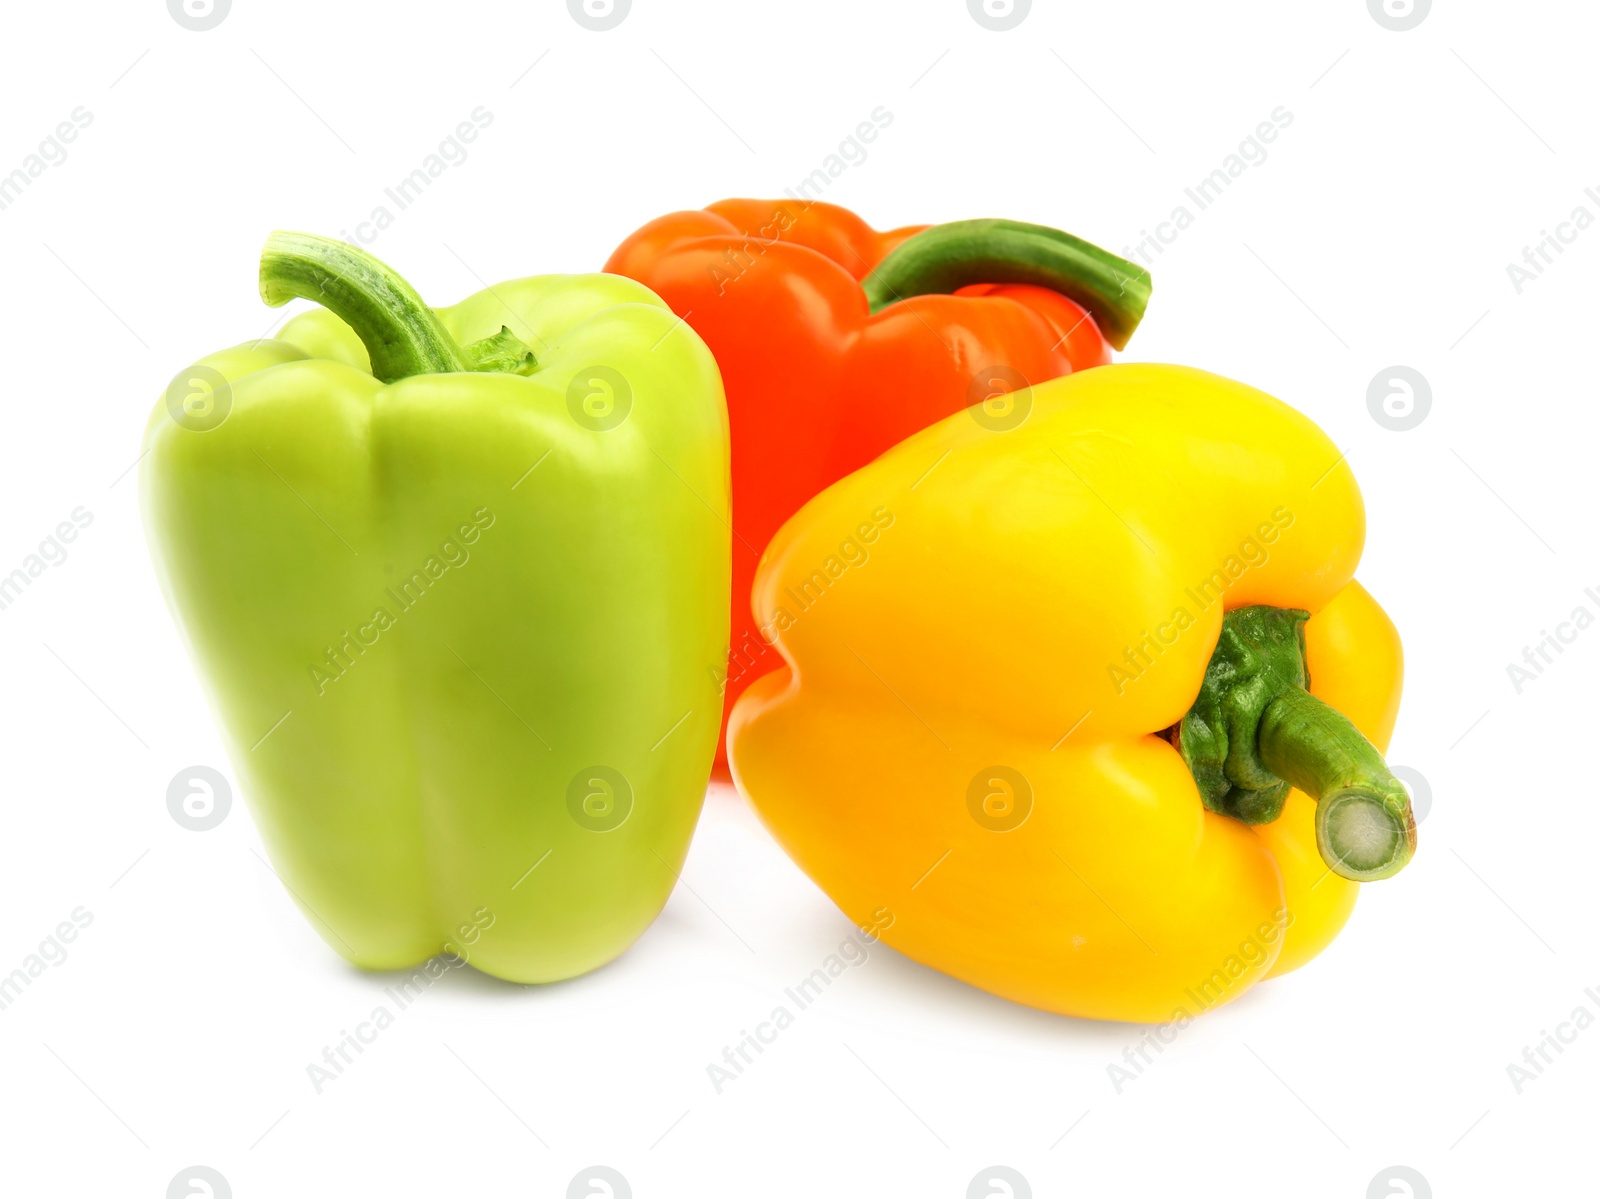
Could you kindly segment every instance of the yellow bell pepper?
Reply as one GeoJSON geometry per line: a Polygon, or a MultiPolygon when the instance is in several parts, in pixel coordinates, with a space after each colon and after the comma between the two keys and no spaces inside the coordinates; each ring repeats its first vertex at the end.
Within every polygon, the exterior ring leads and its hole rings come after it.
{"type": "Polygon", "coordinates": [[[1416,830],[1405,791],[1381,760],[1399,708],[1402,650],[1393,624],[1353,577],[1365,535],[1364,509],[1353,475],[1336,446],[1305,416],[1255,389],[1193,369],[1137,364],[1099,367],[991,400],[932,426],[811,500],[768,546],[754,588],[755,617],[788,665],[750,687],[732,714],[728,744],[735,781],[788,854],[851,918],[912,958],[1016,1002],[1077,1016],[1146,1022],[1185,1021],[1313,958],[1343,928],[1360,883],[1395,873],[1414,852],[1416,830]]]}

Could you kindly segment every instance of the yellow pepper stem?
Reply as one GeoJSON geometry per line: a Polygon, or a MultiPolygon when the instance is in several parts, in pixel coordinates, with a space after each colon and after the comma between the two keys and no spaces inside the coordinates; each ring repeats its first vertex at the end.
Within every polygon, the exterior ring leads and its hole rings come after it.
{"type": "Polygon", "coordinates": [[[1297,686],[1282,693],[1263,710],[1257,734],[1257,748],[1261,759],[1273,773],[1318,801],[1316,831],[1319,850],[1333,872],[1359,882],[1391,877],[1409,862],[1416,849],[1416,829],[1408,793],[1376,749],[1343,715],[1297,686]]]}
{"type": "Polygon", "coordinates": [[[1206,808],[1249,824],[1268,823],[1279,818],[1291,784],[1318,801],[1316,828],[1319,851],[1331,871],[1354,881],[1370,881],[1395,875],[1411,858],[1417,844],[1408,792],[1388,768],[1378,750],[1344,716],[1309,693],[1305,664],[1304,611],[1255,605],[1228,612],[1196,700],[1172,737],[1195,779],[1206,808]]]}

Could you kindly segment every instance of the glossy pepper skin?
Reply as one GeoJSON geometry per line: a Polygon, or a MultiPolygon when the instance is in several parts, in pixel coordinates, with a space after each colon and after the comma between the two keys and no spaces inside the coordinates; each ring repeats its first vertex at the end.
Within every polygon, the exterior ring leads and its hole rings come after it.
{"type": "Polygon", "coordinates": [[[668,898],[697,818],[717,736],[720,696],[707,670],[725,646],[729,557],[726,417],[716,367],[704,344],[642,285],[610,275],[546,276],[504,282],[434,314],[397,277],[356,249],[302,235],[273,235],[263,260],[263,297],[319,296],[354,324],[321,307],[291,319],[278,336],[206,356],[174,382],[198,403],[159,402],[147,426],[142,501],[158,576],[205,686],[275,870],[321,935],[346,959],[373,970],[409,967],[448,950],[490,974],[528,984],[572,977],[612,960],[642,933],[668,898]]]}
{"type": "Polygon", "coordinates": [[[934,264],[903,255],[899,272],[870,278],[908,239],[935,231],[919,225],[878,233],[850,211],[827,203],[736,199],[660,217],[620,244],[603,269],[639,280],[658,294],[711,346],[723,374],[732,432],[734,519],[732,628],[724,710],[728,710],[749,683],[782,663],[762,639],[747,602],[760,554],[779,527],[815,494],[922,428],[979,400],[1110,361],[1110,346],[1094,316],[1057,287],[1065,287],[1094,309],[1120,348],[1142,314],[1150,283],[1139,269],[1082,242],[1072,248],[1085,253],[1061,270],[1038,269],[1038,244],[997,244],[992,227],[1053,232],[1007,222],[963,222],[940,231],[977,230],[967,241],[946,241],[934,264]]]}
{"type": "MultiPolygon", "coordinates": [[[[1415,840],[1408,806],[1376,754],[1392,733],[1400,697],[1402,652],[1394,626],[1354,577],[1366,529],[1360,494],[1339,449],[1305,417],[1261,392],[1193,369],[1119,364],[1034,386],[1022,424],[997,432],[962,412],[913,437],[812,500],[773,540],[756,580],[755,610],[777,639],[786,667],[753,683],[734,710],[728,742],[735,781],[788,854],[850,917],[914,959],[1017,1002],[1071,1015],[1142,1022],[1185,1021],[1313,958],[1345,925],[1359,891],[1319,853],[1317,802],[1293,789],[1274,821],[1250,825],[1207,807],[1173,735],[1204,712],[1197,699],[1223,632],[1253,613],[1310,613],[1277,620],[1290,656],[1298,629],[1311,693],[1295,702],[1358,728],[1372,767],[1375,821],[1394,807],[1395,855],[1371,866],[1372,878],[1399,868],[1415,840]]],[[[1367,826],[1339,830],[1361,846],[1367,826]]]]}

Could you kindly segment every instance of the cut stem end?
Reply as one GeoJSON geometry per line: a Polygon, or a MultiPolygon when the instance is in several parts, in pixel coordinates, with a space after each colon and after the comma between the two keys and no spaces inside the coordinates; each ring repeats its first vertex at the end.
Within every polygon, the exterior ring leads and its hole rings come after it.
{"type": "Polygon", "coordinates": [[[1381,797],[1354,790],[1335,793],[1320,799],[1316,823],[1317,840],[1321,855],[1333,872],[1352,881],[1365,882],[1388,878],[1399,872],[1412,858],[1416,845],[1415,825],[1408,805],[1395,803],[1393,797],[1381,797]]]}

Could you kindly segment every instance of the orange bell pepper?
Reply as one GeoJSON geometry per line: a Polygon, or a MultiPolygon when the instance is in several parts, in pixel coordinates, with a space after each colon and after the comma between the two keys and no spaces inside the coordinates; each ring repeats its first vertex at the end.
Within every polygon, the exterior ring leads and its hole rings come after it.
{"type": "Polygon", "coordinates": [[[749,682],[781,664],[757,630],[747,602],[760,553],[778,528],[812,496],[918,430],[970,404],[1110,360],[1109,345],[1121,349],[1143,315],[1150,283],[1142,269],[1062,232],[1013,222],[978,221],[878,232],[844,208],[820,202],[731,200],[654,219],[622,242],[603,269],[644,282],[709,344],[722,372],[730,417],[734,548],[731,646],[725,676],[725,714],[749,682]]]}

